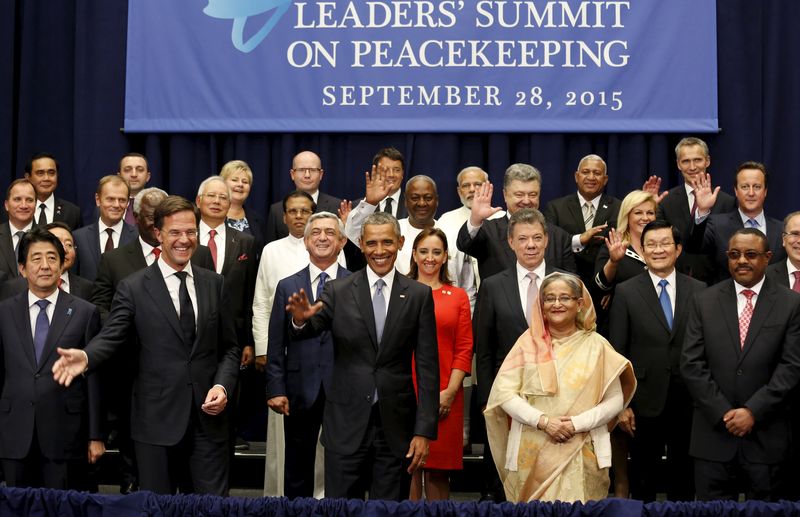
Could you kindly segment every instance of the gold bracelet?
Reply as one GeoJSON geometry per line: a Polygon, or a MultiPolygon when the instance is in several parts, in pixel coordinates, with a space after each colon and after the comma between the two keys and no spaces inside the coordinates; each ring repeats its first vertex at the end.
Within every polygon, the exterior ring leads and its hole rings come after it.
{"type": "Polygon", "coordinates": [[[547,415],[542,415],[544,419],[544,421],[543,426],[539,429],[541,430],[545,430],[549,423],[549,416],[547,415]]]}

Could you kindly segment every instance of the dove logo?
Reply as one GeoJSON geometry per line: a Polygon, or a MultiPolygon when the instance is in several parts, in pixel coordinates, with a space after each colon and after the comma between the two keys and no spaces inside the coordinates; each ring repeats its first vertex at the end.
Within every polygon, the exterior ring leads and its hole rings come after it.
{"type": "Polygon", "coordinates": [[[231,39],[235,48],[244,53],[249,53],[257,47],[272,30],[287,11],[291,4],[291,0],[210,0],[202,12],[213,18],[233,20],[231,39]],[[244,41],[244,31],[246,23],[249,17],[268,12],[274,10],[259,30],[248,39],[244,41]]]}

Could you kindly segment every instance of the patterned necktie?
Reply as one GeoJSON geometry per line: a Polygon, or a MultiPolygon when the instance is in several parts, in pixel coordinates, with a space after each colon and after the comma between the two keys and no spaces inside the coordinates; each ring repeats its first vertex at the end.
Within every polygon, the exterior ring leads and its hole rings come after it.
{"type": "Polygon", "coordinates": [[[372,301],[375,323],[377,342],[380,344],[385,323],[386,317],[386,301],[382,289],[386,285],[383,279],[378,279],[375,284],[376,289],[372,301]]]}
{"type": "Polygon", "coordinates": [[[661,288],[659,296],[659,300],[667,322],[668,326],[671,331],[673,324],[673,313],[671,305],[671,300],[668,293],[667,288],[668,282],[666,279],[662,279],[658,284],[661,288]]]}
{"type": "Polygon", "coordinates": [[[393,198],[389,197],[390,198],[386,198],[384,209],[383,211],[386,213],[392,214],[392,208],[393,198]]]}
{"type": "Polygon", "coordinates": [[[798,271],[794,271],[793,274],[794,278],[794,282],[792,286],[792,290],[793,290],[800,293],[800,270],[798,271]]]}
{"type": "Polygon", "coordinates": [[[740,345],[742,349],[744,346],[753,313],[752,297],[757,293],[751,290],[747,289],[741,292],[747,298],[746,304],[739,318],[739,325],[740,345]]]}
{"type": "Polygon", "coordinates": [[[107,238],[104,249],[103,253],[105,253],[113,250],[114,248],[113,236],[114,230],[111,228],[106,228],[105,232],[107,233],[107,238]]]}
{"type": "Polygon", "coordinates": [[[758,229],[760,226],[758,222],[754,219],[750,218],[752,219],[748,219],[745,223],[745,227],[748,228],[754,228],[758,229]]]}
{"type": "Polygon", "coordinates": [[[535,272],[530,272],[525,276],[530,279],[530,281],[527,289],[526,308],[525,313],[526,319],[529,323],[532,315],[532,308],[538,294],[538,289],[537,282],[538,276],[535,272]]]}
{"type": "Polygon", "coordinates": [[[180,279],[179,296],[179,301],[180,313],[179,318],[182,331],[184,335],[184,339],[188,346],[192,347],[195,337],[195,315],[189,294],[186,281],[188,274],[186,271],[181,271],[174,274],[180,279]]]}
{"type": "Polygon", "coordinates": [[[45,203],[41,203],[39,207],[40,209],[39,219],[38,220],[37,225],[41,227],[45,226],[47,223],[46,213],[45,211],[46,207],[45,203]]]}
{"type": "Polygon", "coordinates": [[[215,268],[216,270],[217,264],[217,255],[218,251],[217,246],[215,239],[217,232],[215,229],[211,229],[209,232],[208,248],[209,248],[215,268]]]}
{"type": "Polygon", "coordinates": [[[586,230],[592,228],[594,218],[595,214],[595,210],[593,204],[588,201],[584,203],[583,208],[584,225],[586,230]]]}
{"type": "Polygon", "coordinates": [[[324,271],[319,274],[318,283],[315,294],[315,302],[319,300],[323,291],[326,282],[328,278],[328,274],[324,271]]]}
{"type": "Polygon", "coordinates": [[[34,352],[37,365],[39,365],[45,345],[50,325],[46,310],[50,302],[45,299],[41,299],[36,302],[40,309],[36,319],[33,342],[34,342],[34,352]]]}

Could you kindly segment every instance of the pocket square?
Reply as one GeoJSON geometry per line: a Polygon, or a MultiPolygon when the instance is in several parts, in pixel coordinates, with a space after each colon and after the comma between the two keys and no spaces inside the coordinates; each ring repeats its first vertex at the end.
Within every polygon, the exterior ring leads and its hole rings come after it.
{"type": "Polygon", "coordinates": [[[237,261],[243,261],[248,260],[249,256],[245,253],[242,253],[237,259],[237,261]]]}

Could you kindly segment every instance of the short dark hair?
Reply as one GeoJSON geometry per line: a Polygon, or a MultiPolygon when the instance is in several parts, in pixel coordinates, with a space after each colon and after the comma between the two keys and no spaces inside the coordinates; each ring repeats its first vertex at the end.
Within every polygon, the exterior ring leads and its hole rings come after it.
{"type": "Polygon", "coordinates": [[[755,228],[740,228],[733,233],[730,238],[728,242],[728,246],[730,249],[730,242],[738,235],[753,235],[759,238],[762,244],[763,250],[765,252],[771,251],[770,249],[768,240],[766,236],[762,231],[755,228]]]}
{"type": "Polygon", "coordinates": [[[132,157],[142,158],[145,161],[146,165],[148,171],[149,169],[149,163],[145,155],[142,154],[137,152],[130,152],[125,154],[120,158],[120,162],[119,165],[121,169],[121,166],[122,162],[125,158],[132,157]]]}
{"type": "MultiPolygon", "coordinates": [[[[432,236],[437,237],[443,242],[443,248],[446,253],[448,252],[448,242],[446,234],[441,229],[433,227],[423,229],[414,240],[412,249],[416,250],[420,242],[424,239],[432,236]]],[[[443,284],[452,285],[452,281],[449,277],[448,270],[448,263],[443,263],[439,272],[439,279],[443,284]]],[[[410,268],[407,276],[416,280],[419,276],[418,266],[412,256],[410,262],[410,268]]]]}
{"type": "Polygon", "coordinates": [[[528,224],[533,225],[537,223],[541,225],[545,236],[548,232],[545,216],[537,209],[533,208],[524,208],[516,211],[509,219],[507,233],[507,237],[512,238],[514,229],[519,224],[528,224]]]}
{"type": "Polygon", "coordinates": [[[26,184],[30,186],[34,191],[34,198],[35,196],[35,189],[32,183],[26,178],[20,178],[11,182],[7,189],[6,194],[6,199],[7,201],[10,197],[11,192],[14,187],[21,184],[26,184]]]}
{"type": "Polygon", "coordinates": [[[30,174],[32,171],[32,165],[34,161],[39,159],[46,158],[52,159],[55,162],[56,172],[58,172],[59,166],[58,162],[56,158],[52,153],[46,152],[38,152],[31,155],[26,163],[24,170],[26,174],[30,174]]]}
{"type": "Polygon", "coordinates": [[[72,231],[70,227],[66,223],[59,221],[54,221],[49,223],[42,228],[48,232],[54,229],[60,229],[68,231],[72,236],[72,231]]]}
{"type": "Polygon", "coordinates": [[[644,246],[645,237],[648,232],[661,229],[671,229],[673,239],[676,246],[681,244],[681,240],[682,238],[679,230],[674,226],[668,222],[664,220],[654,220],[647,224],[644,228],[641,235],[641,245],[644,246]]]}
{"type": "Polygon", "coordinates": [[[65,258],[65,251],[61,242],[58,237],[47,230],[39,227],[34,227],[23,236],[19,244],[18,255],[17,259],[19,264],[25,265],[27,258],[29,249],[32,244],[39,242],[50,243],[55,247],[59,257],[59,264],[63,265],[65,258]]]}
{"type": "Polygon", "coordinates": [[[304,198],[311,202],[312,206],[312,212],[316,211],[316,204],[312,196],[306,192],[299,190],[293,190],[283,198],[282,203],[282,207],[283,213],[286,213],[288,201],[293,198],[304,198]]]}
{"type": "Polygon", "coordinates": [[[394,161],[399,161],[404,171],[405,171],[405,162],[403,154],[400,151],[393,147],[387,147],[379,150],[375,155],[372,162],[373,166],[377,166],[379,161],[383,158],[387,158],[394,161]]]}
{"type": "Polygon", "coordinates": [[[734,187],[736,188],[738,185],[738,174],[743,170],[747,169],[751,169],[760,170],[764,177],[764,187],[766,188],[768,185],[768,174],[766,166],[763,163],[755,161],[746,161],[741,164],[737,167],[736,172],[734,178],[734,187]]]}
{"type": "Polygon", "coordinates": [[[186,211],[190,211],[194,214],[197,225],[200,218],[199,211],[195,205],[183,197],[175,195],[170,195],[165,198],[155,207],[154,214],[154,226],[160,230],[163,229],[164,218],[179,212],[186,211]]]}

